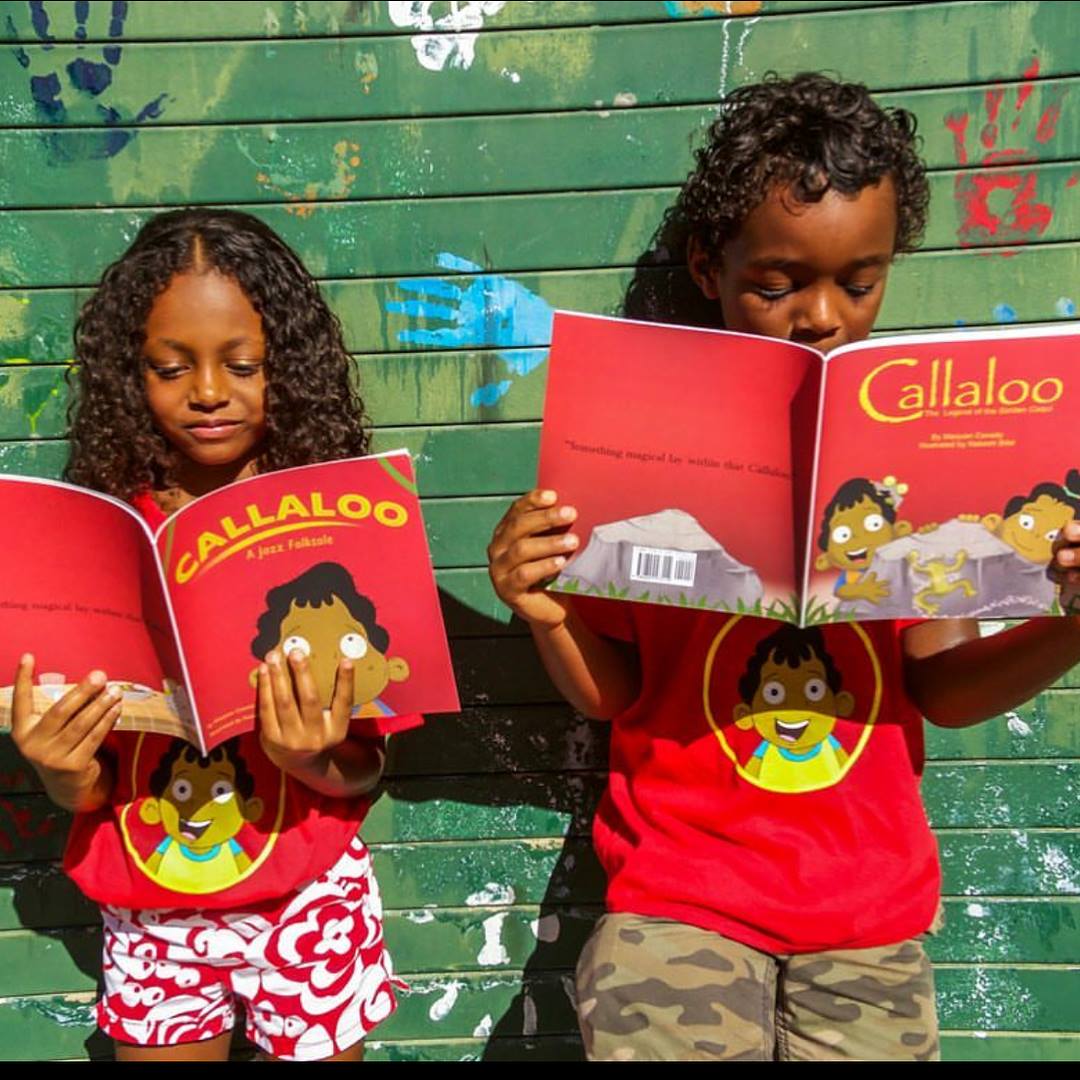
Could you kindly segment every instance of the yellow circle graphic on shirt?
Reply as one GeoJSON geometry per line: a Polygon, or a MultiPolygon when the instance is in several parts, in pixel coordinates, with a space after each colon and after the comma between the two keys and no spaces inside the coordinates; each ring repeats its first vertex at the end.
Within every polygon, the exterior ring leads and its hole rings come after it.
{"type": "MultiPolygon", "coordinates": [[[[241,842],[245,824],[256,822],[265,812],[264,802],[251,789],[245,794],[241,776],[247,770],[233,741],[222,744],[204,758],[197,749],[180,740],[174,740],[157,768],[162,771],[160,789],[123,806],[119,818],[124,844],[136,865],[155,884],[179,894],[203,895],[223,891],[252,876],[268,858],[279,836],[285,805],[285,773],[278,769],[273,826],[257,853],[247,851],[241,842]],[[146,855],[145,835],[141,853],[132,834],[133,828],[158,840],[157,845],[146,855]]],[[[146,736],[139,734],[131,769],[131,789],[138,792],[139,763],[146,736]]]]}
{"type": "Polygon", "coordinates": [[[773,792],[795,794],[825,789],[841,781],[861,755],[872,734],[880,710],[883,688],[880,662],[868,634],[856,623],[842,624],[856,635],[868,658],[873,675],[873,694],[868,708],[839,686],[831,656],[797,637],[808,633],[788,624],[757,642],[758,650],[767,640],[779,643],[757,659],[752,681],[756,683],[752,703],[740,699],[726,723],[755,734],[759,740],[756,750],[742,763],[713,712],[709,687],[718,650],[742,616],[732,616],[718,632],[709,648],[704,666],[703,701],[705,715],[722,748],[741,778],[756,786],[773,792]],[[866,710],[858,740],[850,752],[831,734],[838,719],[853,717],[856,707],[866,710]],[[783,636],[796,639],[798,663],[793,667],[785,658],[778,663],[773,660],[783,636]]]}

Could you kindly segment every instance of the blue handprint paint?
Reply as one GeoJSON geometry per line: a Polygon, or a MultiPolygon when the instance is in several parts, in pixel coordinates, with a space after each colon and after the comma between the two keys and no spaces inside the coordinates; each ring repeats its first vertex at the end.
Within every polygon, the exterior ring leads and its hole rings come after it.
{"type": "MultiPolygon", "coordinates": [[[[527,375],[546,360],[547,352],[535,346],[546,346],[550,341],[553,310],[548,302],[511,278],[483,272],[483,267],[463,257],[442,251],[435,259],[442,269],[478,275],[458,285],[453,278],[401,279],[397,288],[417,299],[387,302],[385,310],[419,320],[443,322],[449,325],[438,327],[410,327],[397,332],[401,343],[448,349],[494,347],[510,373],[517,376],[527,375]]],[[[513,378],[482,385],[471,394],[470,401],[475,406],[495,406],[513,386],[513,378]]]]}
{"type": "MultiPolygon", "coordinates": [[[[56,163],[113,157],[129,143],[136,133],[127,128],[161,116],[166,95],[162,94],[146,103],[132,118],[108,102],[95,100],[96,109],[109,131],[46,132],[43,136],[49,146],[51,162],[56,163]]],[[[113,42],[100,47],[101,61],[79,55],[63,68],[71,89],[92,99],[98,99],[113,86],[114,72],[122,59],[122,47],[117,43],[122,36],[128,9],[127,0],[114,0],[110,7],[108,35],[113,42]]],[[[59,71],[54,70],[41,74],[32,74],[29,80],[30,92],[41,117],[51,123],[64,123],[69,115],[64,100],[65,88],[59,71]]],[[[31,25],[43,52],[51,52],[55,47],[49,11],[43,0],[31,0],[28,4],[31,25]]],[[[79,49],[85,48],[90,7],[88,0],[77,0],[72,6],[76,24],[74,34],[79,49]]],[[[16,48],[13,55],[22,67],[30,68],[31,58],[25,49],[16,48]]],[[[6,23],[13,36],[17,33],[13,19],[9,16],[6,23]]]]}

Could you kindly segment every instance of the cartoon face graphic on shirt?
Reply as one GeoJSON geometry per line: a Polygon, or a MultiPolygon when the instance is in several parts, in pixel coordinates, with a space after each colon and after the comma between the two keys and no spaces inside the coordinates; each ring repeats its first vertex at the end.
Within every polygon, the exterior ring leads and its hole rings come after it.
{"type": "Polygon", "coordinates": [[[850,717],[856,705],[853,696],[841,688],[842,678],[825,646],[821,629],[784,626],[760,642],[738,683],[741,700],[733,709],[733,720],[740,730],[754,730],[761,740],[743,769],[770,790],[794,792],[824,786],[839,779],[849,756],[832,733],[838,718],[850,717]]]}
{"type": "Polygon", "coordinates": [[[391,715],[390,709],[379,698],[390,683],[405,681],[411,673],[406,659],[389,656],[389,632],[377,622],[375,607],[371,600],[359,593],[348,570],[336,563],[320,563],[298,577],[267,592],[266,610],[258,620],[258,635],[252,643],[252,652],[260,661],[274,648],[287,655],[297,650],[307,655],[320,697],[327,706],[331,702],[340,660],[351,660],[354,676],[354,715],[391,715]]]}
{"type": "Polygon", "coordinates": [[[150,777],[150,795],[139,805],[139,817],[144,824],[161,826],[166,836],[145,862],[145,871],[162,886],[178,892],[203,892],[225,888],[237,881],[251,865],[251,859],[236,839],[246,822],[256,822],[263,814],[263,801],[254,796],[254,781],[236,747],[236,739],[221,745],[204,758],[194,747],[175,739],[150,777]]]}

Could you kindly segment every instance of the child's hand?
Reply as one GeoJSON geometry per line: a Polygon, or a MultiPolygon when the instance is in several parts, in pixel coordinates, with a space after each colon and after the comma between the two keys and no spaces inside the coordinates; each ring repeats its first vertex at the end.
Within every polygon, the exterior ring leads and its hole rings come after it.
{"type": "Polygon", "coordinates": [[[1080,520],[1073,520],[1063,528],[1054,542],[1051,566],[1052,575],[1061,583],[1060,603],[1062,610],[1069,614],[1080,615],[1080,520]]]}
{"type": "Polygon", "coordinates": [[[22,657],[17,670],[14,687],[12,721],[12,737],[22,755],[38,774],[49,796],[61,807],[76,812],[90,811],[104,804],[112,787],[112,773],[97,756],[102,744],[120,716],[123,695],[117,688],[108,688],[105,672],[94,670],[41,715],[35,714],[33,708],[33,685],[34,657],[28,654],[22,657]]]}
{"type": "Polygon", "coordinates": [[[293,650],[286,659],[276,650],[268,654],[266,662],[259,667],[257,681],[258,710],[261,746],[272,762],[287,773],[307,772],[323,757],[347,739],[354,692],[354,674],[351,662],[343,659],[338,666],[333,698],[329,709],[323,708],[307,656],[299,650],[293,650]]]}
{"type": "Polygon", "coordinates": [[[516,614],[531,623],[555,628],[565,622],[567,611],[566,601],[536,587],[542,582],[557,575],[566,562],[566,558],[578,545],[578,538],[571,533],[550,534],[554,530],[568,527],[577,516],[574,507],[558,506],[556,492],[534,489],[514,502],[496,527],[488,550],[490,578],[498,596],[516,614]]]}

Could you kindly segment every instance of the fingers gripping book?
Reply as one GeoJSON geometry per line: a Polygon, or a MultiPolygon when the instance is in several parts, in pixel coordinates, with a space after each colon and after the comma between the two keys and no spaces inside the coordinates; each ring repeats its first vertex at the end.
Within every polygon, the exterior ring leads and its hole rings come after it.
{"type": "Polygon", "coordinates": [[[1049,569],[1057,533],[1080,512],[1080,332],[1069,326],[881,337],[822,354],[800,344],[723,331],[677,327],[558,312],[555,317],[539,463],[539,483],[578,509],[579,550],[548,588],[625,600],[758,615],[805,625],[841,620],[1052,615],[1077,608],[1075,589],[1063,596],[1049,569]]]}

